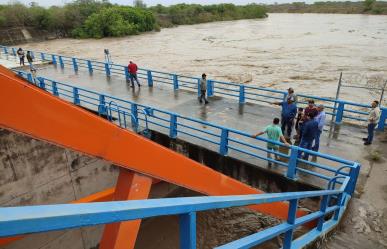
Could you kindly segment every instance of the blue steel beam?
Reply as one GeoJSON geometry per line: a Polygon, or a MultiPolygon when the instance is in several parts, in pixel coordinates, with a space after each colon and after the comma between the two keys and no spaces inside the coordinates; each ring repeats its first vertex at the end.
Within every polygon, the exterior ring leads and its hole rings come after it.
{"type": "Polygon", "coordinates": [[[117,222],[147,218],[157,216],[183,214],[213,209],[271,203],[306,198],[338,194],[343,193],[341,190],[323,190],[321,191],[312,191],[251,195],[233,196],[203,197],[172,198],[144,200],[75,204],[46,205],[38,206],[10,207],[0,208],[0,237],[6,237],[24,234],[50,231],[87,226],[117,222]]]}

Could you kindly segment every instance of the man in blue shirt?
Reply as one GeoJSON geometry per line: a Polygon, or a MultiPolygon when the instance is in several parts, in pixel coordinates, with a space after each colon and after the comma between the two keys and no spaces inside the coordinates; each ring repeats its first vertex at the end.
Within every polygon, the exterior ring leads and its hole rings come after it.
{"type": "Polygon", "coordinates": [[[316,117],[314,118],[317,122],[318,124],[318,130],[316,136],[314,140],[314,144],[312,148],[312,150],[317,151],[319,150],[320,137],[322,133],[326,118],[326,114],[324,111],[324,106],[322,105],[318,105],[317,108],[318,113],[316,117]]]}
{"type": "MultiPolygon", "coordinates": [[[[308,119],[305,122],[301,131],[302,135],[302,138],[300,142],[299,147],[311,150],[313,141],[315,138],[318,132],[318,122],[314,119],[314,115],[311,113],[309,113],[306,118],[308,119]]],[[[303,157],[302,157],[304,160],[308,160],[309,154],[305,152],[303,157]]],[[[301,156],[303,152],[300,149],[298,153],[298,158],[301,158],[301,156]]]]}
{"type": "Polygon", "coordinates": [[[278,105],[282,106],[281,121],[281,128],[283,133],[285,134],[285,129],[286,131],[286,135],[290,140],[291,136],[294,119],[297,113],[297,107],[292,98],[288,98],[286,101],[273,103],[276,105],[278,105]]]}

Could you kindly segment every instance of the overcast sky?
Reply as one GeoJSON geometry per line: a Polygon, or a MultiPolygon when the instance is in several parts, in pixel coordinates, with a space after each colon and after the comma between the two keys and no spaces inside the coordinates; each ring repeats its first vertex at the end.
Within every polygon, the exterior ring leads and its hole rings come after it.
{"type": "MultiPolygon", "coordinates": [[[[159,4],[168,5],[180,3],[193,3],[206,4],[223,3],[246,4],[254,2],[257,3],[273,3],[275,2],[280,3],[284,3],[298,1],[303,1],[309,3],[314,2],[314,0],[259,0],[261,1],[255,0],[145,0],[144,2],[149,6],[159,4]]],[[[35,2],[38,2],[40,6],[62,5],[67,2],[71,2],[71,0],[35,0],[35,2]]],[[[124,5],[130,5],[134,2],[131,0],[110,0],[111,3],[116,3],[124,5]]],[[[12,0],[0,0],[0,4],[8,3],[11,2],[15,2],[12,0]]],[[[33,0],[20,0],[20,2],[27,4],[33,0]]]]}

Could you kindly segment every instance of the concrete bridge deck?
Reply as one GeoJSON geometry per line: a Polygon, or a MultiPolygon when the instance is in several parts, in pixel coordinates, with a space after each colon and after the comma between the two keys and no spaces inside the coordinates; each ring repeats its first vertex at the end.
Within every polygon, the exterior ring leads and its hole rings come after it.
{"type": "MultiPolygon", "coordinates": [[[[198,102],[196,93],[183,90],[174,91],[169,85],[155,83],[153,87],[148,87],[147,82],[143,79],[141,88],[130,88],[130,84],[121,76],[117,76],[113,75],[108,77],[102,72],[95,71],[92,75],[88,73],[87,69],[81,68],[76,73],[68,66],[63,69],[58,66],[50,65],[43,65],[38,68],[37,76],[41,76],[49,78],[75,86],[111,95],[116,97],[135,102],[178,113],[182,115],[203,120],[253,134],[261,130],[267,125],[271,123],[274,117],[280,117],[280,108],[268,105],[253,104],[249,103],[245,104],[239,104],[237,100],[221,97],[211,97],[209,105],[203,105],[198,102]]],[[[372,161],[367,159],[369,155],[376,148],[370,147],[365,147],[361,138],[366,136],[366,130],[358,126],[344,124],[340,126],[330,123],[325,127],[321,139],[320,152],[351,160],[360,162],[362,166],[362,174],[367,176],[372,161]]],[[[273,167],[269,169],[264,161],[258,162],[255,158],[238,154],[233,154],[232,151],[229,155],[277,173],[283,174],[286,169],[281,167],[273,167]]],[[[213,144],[183,136],[178,136],[216,151],[218,150],[213,144]]],[[[316,185],[316,183],[316,179],[300,175],[300,181],[316,185]]],[[[321,169],[313,168],[313,170],[317,172],[321,169]]],[[[358,186],[362,186],[361,181],[358,186]]],[[[321,181],[317,185],[322,185],[321,181]]]]}

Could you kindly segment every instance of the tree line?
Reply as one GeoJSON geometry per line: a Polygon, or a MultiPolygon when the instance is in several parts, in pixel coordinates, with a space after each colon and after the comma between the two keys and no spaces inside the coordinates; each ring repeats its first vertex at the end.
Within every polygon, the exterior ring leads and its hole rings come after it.
{"type": "Polygon", "coordinates": [[[77,0],[62,6],[53,6],[49,8],[44,8],[33,2],[28,6],[18,3],[4,5],[0,5],[0,28],[25,27],[29,27],[50,32],[60,32],[65,36],[79,38],[91,38],[114,37],[131,35],[154,30],[159,30],[164,27],[170,27],[175,25],[190,24],[218,21],[259,18],[263,18],[267,17],[266,10],[263,6],[253,4],[242,6],[237,6],[233,4],[226,4],[208,5],[204,6],[196,4],[181,4],[169,6],[168,7],[160,5],[148,8],[141,0],[135,0],[134,7],[112,4],[107,0],[77,0]]]}

